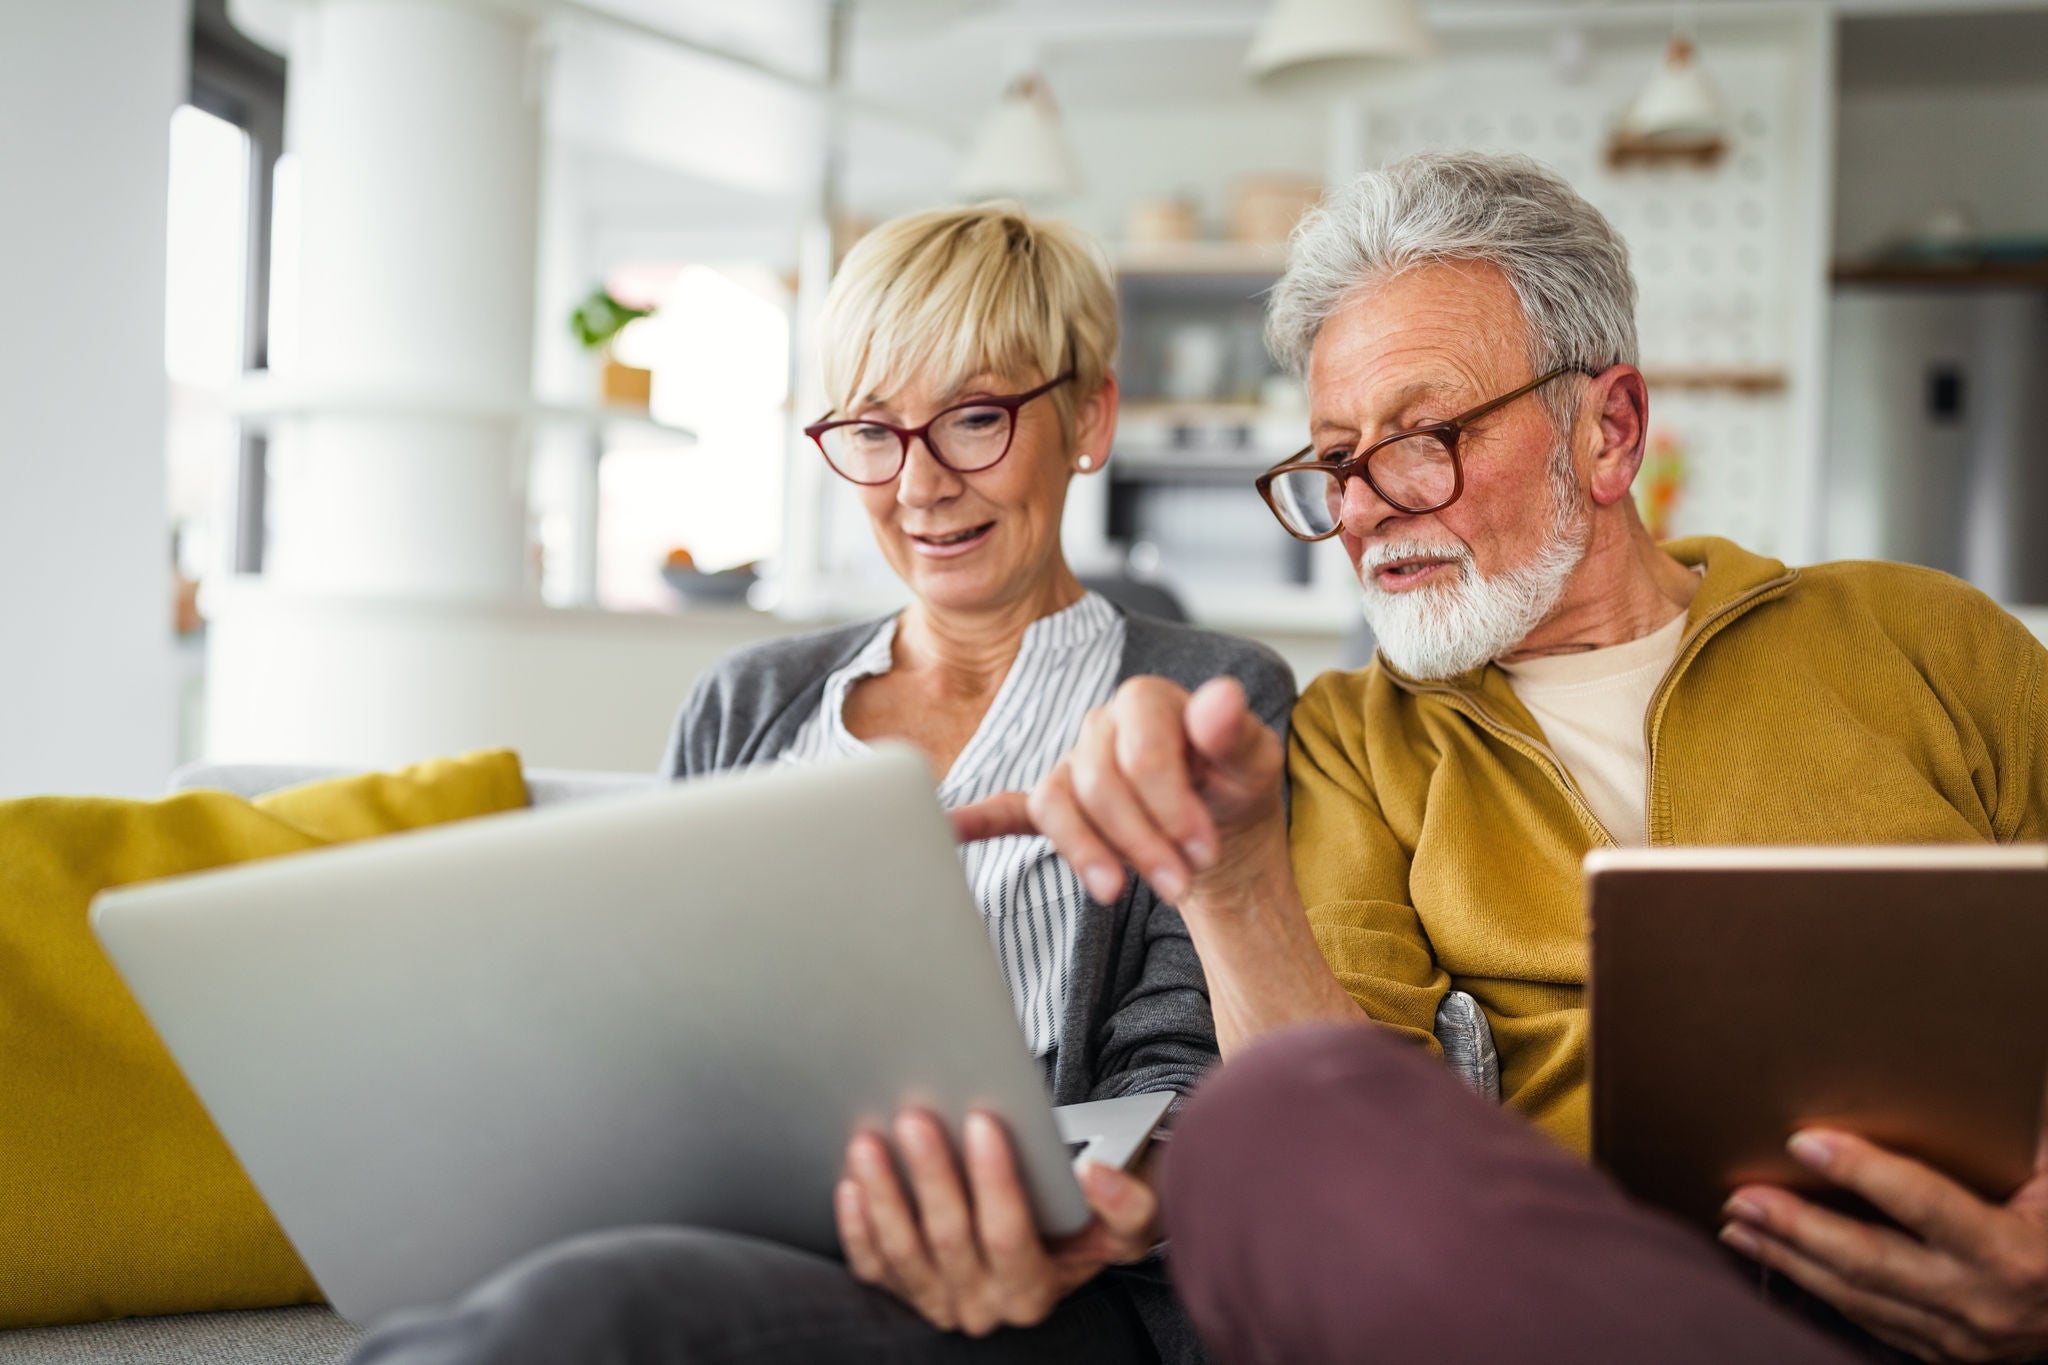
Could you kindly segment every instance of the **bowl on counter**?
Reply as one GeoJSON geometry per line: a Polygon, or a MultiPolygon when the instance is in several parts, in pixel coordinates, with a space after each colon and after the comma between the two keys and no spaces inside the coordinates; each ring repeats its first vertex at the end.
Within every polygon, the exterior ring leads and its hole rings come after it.
{"type": "Polygon", "coordinates": [[[667,564],[663,566],[662,575],[665,582],[684,599],[690,602],[744,604],[751,588],[758,581],[758,574],[750,564],[715,572],[705,572],[686,565],[667,564]]]}

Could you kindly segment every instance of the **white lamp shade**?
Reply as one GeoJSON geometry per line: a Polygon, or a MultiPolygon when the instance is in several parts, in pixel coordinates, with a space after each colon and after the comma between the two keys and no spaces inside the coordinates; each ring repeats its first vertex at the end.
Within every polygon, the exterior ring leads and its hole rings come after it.
{"type": "Polygon", "coordinates": [[[1008,197],[1033,203],[1071,198],[1082,192],[1082,176],[1049,89],[1036,75],[1026,75],[1006,90],[972,147],[955,182],[958,193],[968,199],[1008,197]]]}
{"type": "Polygon", "coordinates": [[[1434,44],[1420,12],[1419,0],[1275,0],[1245,57],[1246,70],[1268,88],[1351,80],[1419,62],[1434,54],[1434,44]]]}
{"type": "Polygon", "coordinates": [[[1622,119],[1623,131],[1645,139],[1710,137],[1721,133],[1726,122],[1720,99],[1698,63],[1691,43],[1683,37],[1674,38],[1663,61],[1622,119]]]}

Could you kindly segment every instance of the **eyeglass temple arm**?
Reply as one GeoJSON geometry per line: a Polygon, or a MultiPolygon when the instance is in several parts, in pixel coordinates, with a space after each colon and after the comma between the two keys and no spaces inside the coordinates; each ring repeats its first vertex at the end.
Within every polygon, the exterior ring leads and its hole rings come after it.
{"type": "Polygon", "coordinates": [[[1518,389],[1489,401],[1459,416],[1447,425],[1460,429],[1466,425],[1488,415],[1556,378],[1571,372],[1575,368],[1569,365],[1559,367],[1535,379],[1518,389]]]}

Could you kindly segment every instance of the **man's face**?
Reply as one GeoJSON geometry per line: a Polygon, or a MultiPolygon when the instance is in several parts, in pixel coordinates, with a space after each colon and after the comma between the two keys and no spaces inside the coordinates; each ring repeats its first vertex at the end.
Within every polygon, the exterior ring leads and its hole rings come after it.
{"type": "MultiPolygon", "coordinates": [[[[1583,551],[1587,522],[1585,498],[1545,406],[1532,394],[1467,427],[1459,443],[1464,492],[1452,505],[1427,514],[1403,513],[1383,501],[1361,477],[1346,482],[1340,538],[1360,577],[1368,620],[1395,666],[1423,677],[1448,677],[1506,652],[1551,613],[1583,551]]],[[[1532,379],[1521,309],[1503,273],[1485,263],[1437,263],[1415,268],[1358,296],[1324,324],[1312,349],[1308,379],[1312,436],[1320,458],[1339,458],[1395,431],[1455,416],[1532,379]]]]}

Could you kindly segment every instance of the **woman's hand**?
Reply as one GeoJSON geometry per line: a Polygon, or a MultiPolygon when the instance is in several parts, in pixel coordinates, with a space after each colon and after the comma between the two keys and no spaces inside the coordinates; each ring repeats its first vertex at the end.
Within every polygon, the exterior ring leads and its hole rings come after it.
{"type": "Polygon", "coordinates": [[[1157,1243],[1158,1203],[1152,1189],[1141,1179],[1090,1162],[1079,1177],[1095,1218],[1083,1231],[1049,1246],[1040,1235],[1018,1177],[1011,1147],[999,1122],[984,1113],[971,1113],[964,1124],[964,1178],[945,1130],[929,1113],[908,1109],[898,1116],[893,1134],[911,1185],[907,1194],[897,1177],[886,1141],[873,1131],[857,1134],[848,1147],[847,1172],[835,1192],[835,1215],[850,1270],[861,1281],[888,1290],[938,1328],[980,1337],[1004,1326],[1028,1327],[1045,1319],[1065,1296],[1109,1265],[1139,1260],[1157,1243]]]}
{"type": "Polygon", "coordinates": [[[1926,1361],[2021,1361],[2048,1355],[2048,1132],[2044,1135],[2034,1177],[2003,1205],[1989,1204],[1934,1170],[1846,1133],[1811,1129],[1792,1138],[1791,1151],[1797,1159],[1841,1187],[1854,1191],[1903,1226],[1903,1233],[1830,1212],[1783,1190],[1761,1185],[1738,1189],[1728,1202],[1721,1240],[1821,1297],[1875,1336],[1926,1361]]]}

